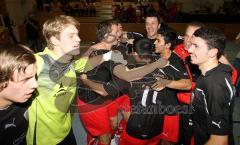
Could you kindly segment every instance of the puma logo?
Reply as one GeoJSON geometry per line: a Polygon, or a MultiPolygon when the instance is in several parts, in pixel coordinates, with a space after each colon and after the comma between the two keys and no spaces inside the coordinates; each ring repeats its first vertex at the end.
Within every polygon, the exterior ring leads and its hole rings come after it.
{"type": "Polygon", "coordinates": [[[10,127],[16,127],[15,122],[14,124],[15,118],[13,118],[13,122],[8,124],[5,124],[5,129],[9,128],[10,127]]]}
{"type": "Polygon", "coordinates": [[[212,120],[212,124],[218,126],[218,128],[221,128],[220,124],[221,122],[220,120],[219,123],[217,123],[213,121],[212,120]]]}

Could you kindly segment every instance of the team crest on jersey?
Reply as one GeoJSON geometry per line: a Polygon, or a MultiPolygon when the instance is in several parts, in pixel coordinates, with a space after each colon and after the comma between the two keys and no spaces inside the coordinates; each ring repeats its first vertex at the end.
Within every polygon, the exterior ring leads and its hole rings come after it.
{"type": "Polygon", "coordinates": [[[56,99],[55,100],[55,104],[56,108],[60,110],[62,112],[68,112],[69,104],[71,97],[73,94],[73,93],[67,90],[66,89],[61,82],[58,92],[55,95],[56,99]]]}

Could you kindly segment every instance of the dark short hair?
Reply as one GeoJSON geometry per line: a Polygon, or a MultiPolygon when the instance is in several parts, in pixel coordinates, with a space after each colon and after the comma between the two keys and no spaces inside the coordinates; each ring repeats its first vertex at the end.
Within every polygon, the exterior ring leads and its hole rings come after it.
{"type": "Polygon", "coordinates": [[[162,19],[161,18],[156,11],[151,11],[147,13],[145,17],[145,18],[150,17],[156,17],[158,21],[159,24],[162,23],[162,19]]]}
{"type": "Polygon", "coordinates": [[[111,32],[112,31],[111,27],[113,26],[111,25],[116,25],[120,24],[116,21],[111,19],[112,20],[105,20],[99,23],[98,24],[96,30],[96,35],[97,39],[99,42],[103,40],[106,34],[111,32]]]}
{"type": "Polygon", "coordinates": [[[214,48],[218,49],[217,58],[220,58],[223,53],[224,50],[226,45],[226,37],[223,32],[218,29],[215,28],[203,27],[195,31],[193,35],[196,37],[200,37],[201,39],[205,40],[209,48],[210,49],[214,48]]]}
{"type": "Polygon", "coordinates": [[[108,21],[104,21],[100,22],[97,26],[96,31],[96,36],[98,41],[102,41],[104,38],[105,34],[109,33],[110,31],[111,33],[111,25],[112,24],[108,23],[108,21]]]}
{"type": "Polygon", "coordinates": [[[139,56],[141,58],[145,58],[153,60],[152,59],[153,51],[152,51],[155,46],[150,39],[146,38],[142,38],[140,39],[139,39],[135,41],[134,40],[134,44],[133,46],[136,52],[139,56]]]}
{"type": "Polygon", "coordinates": [[[205,24],[202,23],[198,21],[193,21],[189,23],[188,22],[187,27],[192,26],[202,28],[200,27],[205,27],[205,24]]]}
{"type": "Polygon", "coordinates": [[[177,34],[175,30],[170,27],[166,26],[166,27],[163,28],[165,29],[160,29],[158,30],[158,34],[161,34],[163,36],[165,43],[165,44],[170,43],[171,45],[170,50],[171,48],[171,50],[175,48],[177,41],[177,34]]]}

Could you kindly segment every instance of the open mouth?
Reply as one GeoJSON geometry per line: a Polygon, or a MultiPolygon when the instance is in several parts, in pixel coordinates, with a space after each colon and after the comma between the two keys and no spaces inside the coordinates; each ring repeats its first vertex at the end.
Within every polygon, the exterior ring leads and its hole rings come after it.
{"type": "Polygon", "coordinates": [[[25,94],[28,95],[32,95],[34,92],[34,90],[31,91],[25,94]]]}
{"type": "Polygon", "coordinates": [[[25,95],[25,99],[27,99],[32,98],[30,97],[34,94],[33,93],[29,93],[25,95]]]}
{"type": "Polygon", "coordinates": [[[152,30],[148,30],[149,34],[153,34],[155,32],[152,30]]]}
{"type": "Polygon", "coordinates": [[[74,45],[74,48],[79,48],[81,46],[79,45],[74,45]]]}
{"type": "Polygon", "coordinates": [[[25,94],[28,96],[33,94],[33,92],[29,93],[25,94]]]}

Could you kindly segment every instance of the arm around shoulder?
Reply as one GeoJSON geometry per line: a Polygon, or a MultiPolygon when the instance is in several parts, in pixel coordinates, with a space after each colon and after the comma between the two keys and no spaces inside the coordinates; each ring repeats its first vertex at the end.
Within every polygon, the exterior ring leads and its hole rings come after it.
{"type": "Polygon", "coordinates": [[[129,82],[130,81],[132,81],[140,79],[144,76],[152,72],[156,69],[165,67],[168,63],[169,62],[165,59],[160,59],[154,62],[144,66],[131,69],[128,69],[126,66],[122,65],[117,65],[113,70],[113,74],[117,76],[119,78],[129,82]]]}

